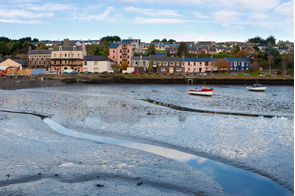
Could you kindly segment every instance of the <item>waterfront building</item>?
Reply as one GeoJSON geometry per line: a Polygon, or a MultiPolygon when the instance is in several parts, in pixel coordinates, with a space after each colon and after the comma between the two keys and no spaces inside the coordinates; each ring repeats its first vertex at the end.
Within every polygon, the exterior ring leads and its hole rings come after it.
{"type": "Polygon", "coordinates": [[[31,50],[31,46],[29,49],[29,51],[27,54],[27,68],[32,68],[30,69],[39,68],[46,68],[47,71],[50,71],[51,63],[51,51],[49,50],[31,50]]]}
{"type": "Polygon", "coordinates": [[[184,71],[184,56],[182,57],[168,57],[165,55],[151,55],[149,59],[152,63],[153,67],[151,71],[155,73],[183,73],[184,71]]]}
{"type": "Polygon", "coordinates": [[[229,70],[249,70],[250,68],[250,62],[249,57],[245,58],[235,58],[225,57],[224,59],[229,62],[230,66],[229,64],[229,70]]]}
{"type": "Polygon", "coordinates": [[[82,63],[83,59],[86,54],[85,44],[83,42],[82,46],[77,46],[72,42],[68,41],[70,40],[65,38],[63,42],[57,42],[55,46],[51,52],[51,71],[57,71],[58,73],[62,73],[67,70],[73,70],[77,72],[81,72],[82,70],[82,63]]]}
{"type": "Polygon", "coordinates": [[[121,65],[123,61],[126,61],[129,67],[131,67],[131,57],[134,56],[134,53],[140,53],[142,52],[142,48],[141,44],[140,39],[124,39],[120,42],[115,42],[109,45],[109,58],[115,62],[116,64],[120,64],[121,65]]]}
{"type": "Polygon", "coordinates": [[[141,55],[139,56],[131,57],[132,65],[133,68],[134,66],[134,70],[140,70],[141,74],[142,73],[148,72],[149,68],[149,57],[146,57],[141,55]]]}
{"type": "Polygon", "coordinates": [[[219,58],[197,58],[199,57],[193,58],[187,58],[186,56],[185,60],[184,69],[185,73],[203,73],[211,71],[216,71],[217,69],[218,68],[214,67],[214,62],[219,60],[219,58]]]}
{"type": "Polygon", "coordinates": [[[107,57],[103,56],[84,56],[83,61],[83,72],[90,71],[88,72],[96,73],[109,72],[113,72],[111,65],[116,63],[107,57]]]}

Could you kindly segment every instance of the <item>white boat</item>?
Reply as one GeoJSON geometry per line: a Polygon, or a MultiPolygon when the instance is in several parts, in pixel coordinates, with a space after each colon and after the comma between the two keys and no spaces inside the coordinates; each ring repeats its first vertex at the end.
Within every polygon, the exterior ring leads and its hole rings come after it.
{"type": "Polygon", "coordinates": [[[265,91],[266,88],[267,87],[260,84],[253,84],[252,86],[246,87],[248,90],[255,91],[265,91]]]}
{"type": "Polygon", "coordinates": [[[189,90],[189,93],[193,95],[199,95],[212,96],[213,92],[213,89],[212,89],[207,86],[202,86],[200,90],[189,90]]]}

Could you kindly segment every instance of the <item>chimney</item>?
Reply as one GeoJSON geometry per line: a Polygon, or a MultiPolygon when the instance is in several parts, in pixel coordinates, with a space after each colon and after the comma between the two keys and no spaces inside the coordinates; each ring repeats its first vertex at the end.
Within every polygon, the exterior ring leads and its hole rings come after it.
{"type": "Polygon", "coordinates": [[[196,54],[196,59],[198,59],[198,56],[196,54]]]}
{"type": "Polygon", "coordinates": [[[185,56],[183,54],[182,57],[183,61],[185,58],[185,56]]]}
{"type": "Polygon", "coordinates": [[[142,60],[142,55],[140,55],[140,60],[142,60]]]}

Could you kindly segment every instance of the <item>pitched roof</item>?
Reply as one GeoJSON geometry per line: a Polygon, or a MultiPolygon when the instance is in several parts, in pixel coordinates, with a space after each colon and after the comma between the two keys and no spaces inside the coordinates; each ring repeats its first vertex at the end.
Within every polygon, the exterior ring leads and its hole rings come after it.
{"type": "Polygon", "coordinates": [[[150,60],[151,61],[169,61],[168,57],[165,55],[151,55],[150,60]]]}
{"type": "Polygon", "coordinates": [[[51,51],[49,50],[31,50],[26,54],[51,54],[51,51]]]}
{"type": "Polygon", "coordinates": [[[109,48],[118,48],[120,44],[118,43],[114,43],[110,44],[109,48]]]}
{"type": "Polygon", "coordinates": [[[182,57],[168,57],[169,61],[184,61],[182,57]]]}
{"type": "Polygon", "coordinates": [[[149,57],[143,56],[142,55],[142,59],[140,59],[140,56],[133,56],[135,57],[131,57],[131,60],[149,60],[149,57]]]}
{"type": "Polygon", "coordinates": [[[202,62],[210,62],[217,61],[221,58],[211,58],[213,59],[209,58],[197,58],[189,57],[185,57],[185,61],[189,61],[202,62]]]}
{"type": "Polygon", "coordinates": [[[10,59],[6,59],[6,60],[0,63],[0,66],[20,66],[22,65],[14,60],[10,59]]]}
{"type": "Polygon", "coordinates": [[[107,57],[103,56],[84,56],[83,61],[109,61],[111,60],[107,57]]]}
{"type": "Polygon", "coordinates": [[[229,62],[250,62],[249,58],[236,58],[227,57],[223,58],[225,59],[229,62]]]}

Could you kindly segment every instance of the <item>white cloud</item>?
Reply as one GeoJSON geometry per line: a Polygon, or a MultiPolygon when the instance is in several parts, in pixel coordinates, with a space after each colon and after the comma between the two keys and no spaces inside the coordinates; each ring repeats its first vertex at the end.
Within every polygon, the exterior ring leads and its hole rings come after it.
{"type": "Polygon", "coordinates": [[[281,0],[236,0],[232,1],[226,0],[216,0],[216,7],[220,7],[220,6],[224,7],[228,9],[241,9],[246,10],[250,9],[251,10],[255,10],[260,12],[269,10],[275,8],[279,5],[280,1],[281,0]]]}
{"type": "Polygon", "coordinates": [[[249,16],[253,19],[258,20],[264,20],[269,18],[268,15],[267,15],[263,13],[253,13],[249,16]]]}
{"type": "Polygon", "coordinates": [[[26,18],[30,19],[35,18],[50,17],[54,17],[54,14],[49,12],[50,13],[33,13],[26,10],[20,10],[14,9],[10,10],[4,9],[0,9],[0,17],[5,18],[26,18]]]}
{"type": "Polygon", "coordinates": [[[291,1],[286,3],[284,3],[278,6],[275,10],[275,12],[286,17],[286,21],[294,26],[294,0],[291,1]]]}
{"type": "Polygon", "coordinates": [[[241,19],[239,18],[242,14],[239,13],[235,11],[231,11],[223,10],[221,11],[219,11],[213,12],[213,16],[215,20],[215,21],[220,22],[224,22],[224,23],[232,21],[238,21],[241,19]]]}
{"type": "Polygon", "coordinates": [[[160,4],[166,3],[173,4],[171,3],[187,4],[189,3],[194,4],[204,4],[204,1],[200,0],[180,0],[182,1],[176,0],[150,0],[146,1],[138,0],[118,0],[119,2],[134,3],[162,3],[160,4]]]}
{"type": "Polygon", "coordinates": [[[113,22],[117,21],[109,14],[114,11],[114,8],[112,7],[108,7],[102,14],[96,15],[83,16],[79,17],[75,17],[74,19],[85,20],[99,20],[109,22],[113,22]]]}
{"type": "Polygon", "coordinates": [[[171,24],[184,23],[184,21],[179,19],[169,19],[153,18],[148,18],[136,17],[133,22],[133,23],[138,24],[171,24]]]}
{"type": "Polygon", "coordinates": [[[223,26],[221,27],[223,27],[227,28],[231,26],[229,23],[225,23],[221,25],[223,26]]]}
{"type": "Polygon", "coordinates": [[[127,7],[123,8],[123,10],[129,12],[138,13],[150,16],[156,16],[154,15],[161,17],[161,16],[170,17],[182,17],[181,15],[177,14],[177,11],[173,10],[165,10],[151,9],[147,9],[131,7],[127,7]]]}
{"type": "Polygon", "coordinates": [[[252,26],[258,26],[270,29],[273,29],[274,28],[274,24],[265,22],[250,22],[248,23],[252,26]]]}
{"type": "Polygon", "coordinates": [[[11,23],[26,24],[42,24],[43,22],[39,20],[26,21],[17,19],[0,19],[0,22],[7,23],[11,23]]]}
{"type": "Polygon", "coordinates": [[[198,18],[207,19],[210,18],[206,16],[200,12],[193,12],[191,13],[197,17],[198,18]]]}
{"type": "Polygon", "coordinates": [[[75,5],[71,4],[59,4],[47,3],[43,5],[34,4],[30,4],[20,5],[23,7],[24,5],[26,9],[31,10],[42,12],[43,11],[61,11],[77,9],[77,7],[75,5]]]}

